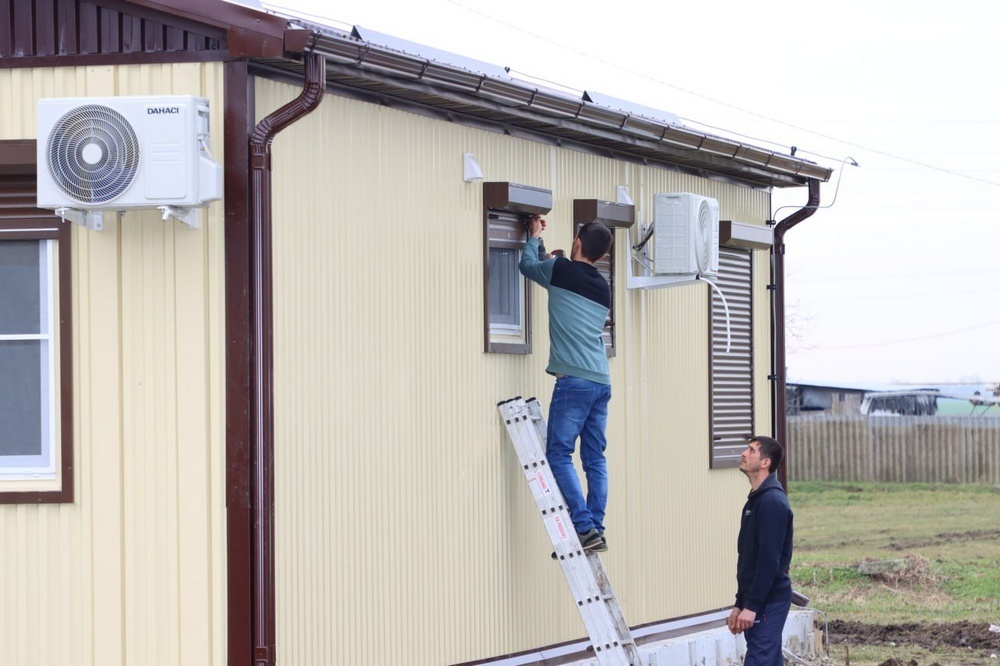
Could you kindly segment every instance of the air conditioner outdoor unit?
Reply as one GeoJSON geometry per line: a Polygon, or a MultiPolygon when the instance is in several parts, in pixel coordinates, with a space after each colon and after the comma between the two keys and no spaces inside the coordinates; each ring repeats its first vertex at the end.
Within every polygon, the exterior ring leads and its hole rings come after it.
{"type": "Polygon", "coordinates": [[[37,206],[52,209],[61,216],[93,229],[101,229],[101,212],[156,208],[166,217],[173,216],[192,226],[197,226],[194,208],[222,198],[222,170],[209,153],[210,121],[208,99],[191,96],[138,96],[132,97],[39,99],[37,107],[38,140],[37,145],[37,206]]]}
{"type": "Polygon", "coordinates": [[[653,272],[659,275],[699,275],[712,276],[717,275],[719,268],[719,205],[717,199],[688,193],[667,193],[654,195],[653,272]]]}

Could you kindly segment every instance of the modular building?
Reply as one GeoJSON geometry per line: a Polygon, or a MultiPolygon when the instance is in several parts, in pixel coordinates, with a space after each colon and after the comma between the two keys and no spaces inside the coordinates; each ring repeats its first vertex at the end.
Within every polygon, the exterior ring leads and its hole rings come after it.
{"type": "Polygon", "coordinates": [[[518,395],[549,401],[546,295],[512,270],[523,241],[523,215],[544,213],[548,248],[569,248],[576,225],[599,218],[615,230],[614,250],[601,267],[613,286],[613,307],[605,330],[613,387],[609,425],[609,552],[603,557],[628,622],[650,638],[682,617],[690,627],[712,624],[733,600],[739,510],[748,485],[735,466],[747,435],[775,430],[771,207],[773,188],[800,187],[814,195],[831,170],[801,159],[688,128],[680,122],[591,93],[576,96],[512,78],[502,69],[367,33],[224,2],[12,0],[0,38],[0,237],[0,559],[0,663],[24,665],[455,664],[531,654],[586,638],[497,411],[497,402],[518,395]],[[660,288],[629,288],[638,236],[655,220],[654,197],[684,192],[719,202],[719,268],[711,277],[727,303],[704,280],[660,288]],[[56,100],[55,121],[82,107],[111,107],[134,131],[135,161],[111,145],[65,147],[39,100],[56,100]],[[126,193],[59,194],[60,164],[104,165],[131,178],[126,193]],[[169,130],[191,138],[192,155],[154,165],[167,133],[146,116],[168,115],[183,101],[194,123],[169,130]],[[133,115],[123,108],[134,98],[148,98],[133,115]]]}

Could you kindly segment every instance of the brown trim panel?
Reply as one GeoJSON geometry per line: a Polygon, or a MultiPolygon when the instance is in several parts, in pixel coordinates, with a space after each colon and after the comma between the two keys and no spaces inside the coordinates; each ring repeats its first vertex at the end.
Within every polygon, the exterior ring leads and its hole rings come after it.
{"type": "Polygon", "coordinates": [[[16,174],[21,175],[37,174],[36,160],[37,155],[36,148],[36,140],[1,140],[0,145],[0,175],[16,174]]]}
{"type": "Polygon", "coordinates": [[[772,227],[755,225],[728,220],[719,220],[719,244],[747,249],[770,249],[773,244],[774,233],[772,227]]]}
{"type": "Polygon", "coordinates": [[[226,63],[224,70],[224,151],[225,248],[226,334],[226,461],[228,666],[247,666],[252,661],[252,541],[250,483],[250,455],[252,447],[251,411],[250,328],[249,137],[253,127],[254,87],[245,60],[226,63]]]}
{"type": "MultiPolygon", "coordinates": [[[[99,54],[112,55],[121,60],[135,54],[170,54],[171,61],[191,52],[217,52],[224,54],[228,51],[227,32],[234,29],[228,24],[222,25],[193,20],[175,11],[153,11],[136,3],[117,0],[99,0],[74,2],[67,0],[47,0],[35,2],[28,0],[0,1],[0,15],[6,14],[6,20],[0,20],[0,67],[24,66],[24,61],[31,61],[33,66],[40,66],[39,59],[49,57],[62,59],[99,54]]],[[[234,13],[227,8],[237,6],[222,2],[208,3],[202,2],[198,4],[213,6],[219,15],[234,13]]]]}
{"type": "Polygon", "coordinates": [[[128,4],[144,7],[176,17],[181,17],[227,30],[230,55],[238,57],[279,57],[283,55],[284,33],[287,23],[285,19],[232,2],[225,2],[218,0],[170,0],[166,3],[155,0],[131,0],[128,4]]]}
{"type": "Polygon", "coordinates": [[[552,208],[553,197],[550,190],[506,182],[485,182],[483,186],[483,196],[484,208],[531,214],[547,214],[552,208]]]}
{"type": "Polygon", "coordinates": [[[599,221],[610,228],[629,228],[633,226],[635,221],[635,205],[611,202],[594,199],[574,199],[574,224],[579,225],[595,221],[599,221]]]}

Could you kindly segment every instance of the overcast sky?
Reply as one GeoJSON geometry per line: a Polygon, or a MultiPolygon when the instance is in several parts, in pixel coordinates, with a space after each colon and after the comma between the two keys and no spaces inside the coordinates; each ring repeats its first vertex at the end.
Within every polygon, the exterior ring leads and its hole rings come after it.
{"type": "MultiPolygon", "coordinates": [[[[676,3],[626,0],[601,4],[556,1],[394,0],[337,3],[326,0],[284,0],[263,4],[325,18],[340,26],[360,26],[511,69],[513,74],[546,80],[575,91],[591,90],[671,112],[693,127],[725,135],[741,134],[746,142],[784,152],[796,145],[799,155],[838,170],[822,191],[822,210],[786,234],[787,305],[795,334],[788,339],[790,381],[871,386],[899,383],[1000,382],[1000,96],[1000,3],[992,0],[846,0],[830,5],[779,0],[676,3]],[[838,191],[842,160],[851,157],[861,166],[844,166],[838,191]]],[[[774,218],[784,219],[806,201],[805,187],[776,193],[774,218]]]]}

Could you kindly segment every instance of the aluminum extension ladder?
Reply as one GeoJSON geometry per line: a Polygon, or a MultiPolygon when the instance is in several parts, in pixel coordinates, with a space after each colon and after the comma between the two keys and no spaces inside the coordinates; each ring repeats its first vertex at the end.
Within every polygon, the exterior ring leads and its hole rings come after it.
{"type": "Polygon", "coordinates": [[[533,397],[527,400],[518,397],[497,404],[551,541],[591,641],[598,663],[604,666],[642,666],[642,660],[598,554],[584,553],[563,498],[545,456],[546,425],[539,402],[533,397]]]}

